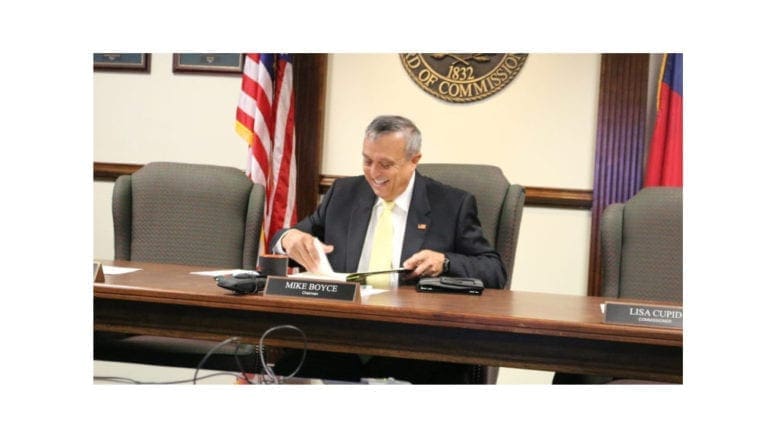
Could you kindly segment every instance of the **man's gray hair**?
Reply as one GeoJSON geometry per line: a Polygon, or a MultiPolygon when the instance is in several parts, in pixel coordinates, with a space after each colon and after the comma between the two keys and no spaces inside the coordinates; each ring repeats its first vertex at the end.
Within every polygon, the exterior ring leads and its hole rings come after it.
{"type": "Polygon", "coordinates": [[[397,132],[402,132],[405,139],[405,154],[408,159],[420,152],[422,140],[421,133],[414,123],[408,119],[400,116],[392,115],[383,115],[375,118],[368,126],[365,133],[366,138],[373,140],[383,134],[397,132]]]}

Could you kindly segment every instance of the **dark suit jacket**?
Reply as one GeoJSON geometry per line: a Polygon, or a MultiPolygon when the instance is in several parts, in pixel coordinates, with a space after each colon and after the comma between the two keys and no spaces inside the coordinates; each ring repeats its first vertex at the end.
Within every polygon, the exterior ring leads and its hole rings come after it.
{"type": "MultiPolygon", "coordinates": [[[[441,183],[417,173],[406,226],[401,258],[401,262],[424,248],[444,253],[450,260],[449,276],[480,278],[487,288],[503,288],[506,281],[506,272],[500,257],[491,244],[484,237],[478,217],[475,197],[469,193],[441,183]]],[[[336,179],[315,212],[293,227],[318,237],[322,242],[335,246],[333,252],[327,255],[334,271],[342,272],[356,272],[376,196],[363,176],[336,179]]],[[[285,230],[280,230],[274,237],[271,243],[272,248],[285,230]]]]}

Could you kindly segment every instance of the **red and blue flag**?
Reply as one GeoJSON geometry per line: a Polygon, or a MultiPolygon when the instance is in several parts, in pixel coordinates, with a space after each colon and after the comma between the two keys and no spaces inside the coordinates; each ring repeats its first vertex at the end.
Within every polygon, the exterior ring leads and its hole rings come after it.
{"type": "Polygon", "coordinates": [[[659,85],[657,104],[657,114],[646,167],[644,186],[669,186],[682,187],[683,173],[683,54],[665,54],[662,65],[661,81],[659,85]]]}

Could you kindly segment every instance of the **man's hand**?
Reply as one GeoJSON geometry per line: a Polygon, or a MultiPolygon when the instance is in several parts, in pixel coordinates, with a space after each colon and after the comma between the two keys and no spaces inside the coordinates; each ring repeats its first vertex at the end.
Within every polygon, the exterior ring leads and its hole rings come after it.
{"type": "Polygon", "coordinates": [[[403,263],[403,267],[413,270],[408,274],[408,278],[412,278],[420,276],[439,276],[443,271],[443,267],[445,256],[443,253],[437,252],[431,250],[425,249],[414,254],[403,263]]]}
{"type": "MultiPolygon", "coordinates": [[[[314,240],[315,238],[310,234],[295,229],[291,229],[285,233],[281,239],[281,245],[288,256],[304,267],[307,271],[314,272],[318,272],[319,259],[314,240]]],[[[323,245],[325,254],[332,252],[334,248],[332,245],[323,245]]]]}

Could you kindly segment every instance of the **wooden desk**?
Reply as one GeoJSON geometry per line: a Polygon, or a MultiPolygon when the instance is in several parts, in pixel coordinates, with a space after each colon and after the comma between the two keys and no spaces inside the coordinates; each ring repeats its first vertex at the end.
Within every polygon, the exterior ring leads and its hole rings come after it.
{"type": "MultiPolygon", "coordinates": [[[[143,270],[121,275],[105,275],[105,283],[94,284],[94,330],[218,340],[237,335],[246,343],[257,343],[264,331],[276,325],[292,324],[306,332],[310,349],[553,371],[596,374],[682,383],[682,332],[675,330],[603,324],[600,305],[604,298],[486,289],[482,296],[418,293],[411,287],[361,298],[357,303],[314,299],[270,297],[255,295],[236,296],[217,286],[213,278],[189,273],[214,268],[116,261],[107,261],[107,265],[138,267],[143,270]]],[[[274,333],[265,340],[268,345],[303,347],[299,335],[288,329],[274,333]]]]}

